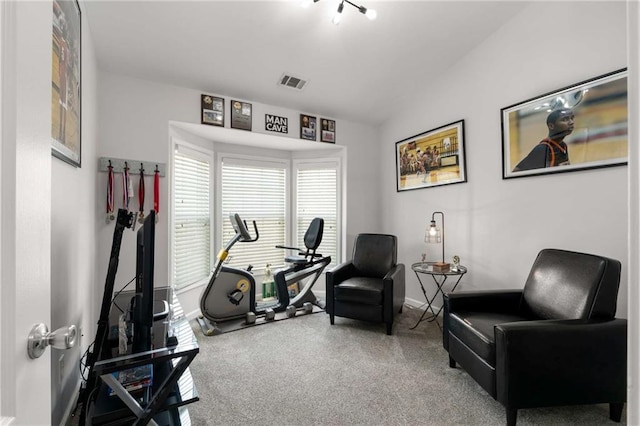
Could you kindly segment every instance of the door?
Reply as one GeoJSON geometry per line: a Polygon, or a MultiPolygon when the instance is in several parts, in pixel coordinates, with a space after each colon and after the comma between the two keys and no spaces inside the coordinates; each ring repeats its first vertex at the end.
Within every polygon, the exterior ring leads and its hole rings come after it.
{"type": "Polygon", "coordinates": [[[33,325],[41,322],[50,325],[51,156],[50,139],[51,129],[52,3],[1,1],[0,6],[0,143],[0,337],[0,424],[33,425],[45,425],[51,423],[51,350],[47,349],[42,357],[32,360],[27,356],[27,339],[33,325]]]}

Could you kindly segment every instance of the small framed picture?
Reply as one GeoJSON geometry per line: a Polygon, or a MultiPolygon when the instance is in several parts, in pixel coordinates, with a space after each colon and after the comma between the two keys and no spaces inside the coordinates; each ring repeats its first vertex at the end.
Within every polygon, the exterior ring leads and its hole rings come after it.
{"type": "Polygon", "coordinates": [[[316,141],[316,117],[302,114],[300,116],[300,139],[311,140],[316,141]]]}
{"type": "Polygon", "coordinates": [[[272,132],[282,133],[284,134],[288,134],[288,118],[274,115],[270,114],[265,114],[265,130],[272,132]]]}
{"type": "Polygon", "coordinates": [[[250,103],[240,101],[232,100],[231,103],[231,128],[252,131],[252,104],[250,103]]]}
{"type": "Polygon", "coordinates": [[[294,283],[289,285],[287,288],[289,295],[290,298],[292,298],[298,295],[300,291],[300,287],[298,282],[296,282],[294,283]]]}
{"type": "Polygon", "coordinates": [[[202,94],[201,97],[201,108],[202,114],[201,119],[201,123],[204,124],[219,126],[224,126],[224,99],[219,97],[202,94]]]}
{"type": "Polygon", "coordinates": [[[321,141],[329,143],[335,143],[335,120],[331,120],[323,118],[321,120],[321,141]]]}

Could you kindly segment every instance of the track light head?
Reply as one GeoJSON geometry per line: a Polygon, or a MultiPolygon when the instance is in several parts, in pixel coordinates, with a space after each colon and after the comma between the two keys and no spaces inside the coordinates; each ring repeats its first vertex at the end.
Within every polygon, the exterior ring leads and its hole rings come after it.
{"type": "Polygon", "coordinates": [[[365,16],[370,20],[374,20],[377,18],[377,14],[376,10],[372,9],[367,9],[365,13],[365,16]]]}
{"type": "Polygon", "coordinates": [[[339,5],[337,11],[332,20],[332,23],[336,25],[337,25],[340,23],[342,15],[342,12],[344,8],[344,1],[342,1],[339,5]]]}
{"type": "MultiPolygon", "coordinates": [[[[336,25],[340,23],[345,2],[354,7],[358,9],[360,13],[364,14],[368,19],[373,20],[377,18],[377,13],[375,10],[366,8],[365,6],[359,6],[348,0],[341,0],[336,13],[331,21],[336,25]]],[[[305,4],[310,4],[311,0],[305,0],[305,4]]],[[[316,3],[320,0],[313,0],[313,3],[316,3]]]]}

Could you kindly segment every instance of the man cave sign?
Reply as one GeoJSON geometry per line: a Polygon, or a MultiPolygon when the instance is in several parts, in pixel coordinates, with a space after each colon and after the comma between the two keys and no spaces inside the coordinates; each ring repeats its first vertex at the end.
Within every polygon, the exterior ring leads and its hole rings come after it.
{"type": "Polygon", "coordinates": [[[265,130],[275,132],[287,134],[288,132],[288,120],[286,117],[282,117],[268,114],[265,114],[265,130]]]}

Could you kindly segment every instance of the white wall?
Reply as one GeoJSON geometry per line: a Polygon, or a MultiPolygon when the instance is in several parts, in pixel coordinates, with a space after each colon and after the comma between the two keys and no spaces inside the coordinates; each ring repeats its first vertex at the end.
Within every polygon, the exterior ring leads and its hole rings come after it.
{"type": "MultiPolygon", "coordinates": [[[[96,149],[97,129],[97,66],[87,20],[82,18],[82,129],[81,168],[76,168],[55,158],[51,158],[51,321],[50,328],[55,329],[59,327],[74,324],[82,330],[84,336],[76,347],[63,351],[52,348],[51,362],[52,424],[61,424],[73,407],[81,379],[78,366],[82,355],[94,338],[99,312],[93,309],[96,300],[101,300],[100,286],[104,284],[104,275],[96,273],[96,223],[104,217],[93,214],[98,198],[95,180],[97,173],[96,149]],[[59,357],[64,355],[64,367],[61,373],[59,366],[59,357]]],[[[51,17],[47,31],[51,32],[51,17]]]]}
{"type": "MultiPolygon", "coordinates": [[[[169,171],[169,121],[200,123],[200,95],[207,92],[159,84],[106,72],[99,72],[99,117],[98,146],[95,159],[86,159],[97,163],[99,157],[110,157],[166,163],[169,171]]],[[[374,148],[377,136],[371,127],[336,118],[336,144],[347,146],[347,218],[346,222],[347,242],[347,253],[351,253],[352,244],[356,234],[363,232],[375,232],[381,230],[381,217],[379,212],[377,194],[379,190],[372,182],[378,182],[378,154],[374,148]]],[[[168,284],[169,265],[167,207],[169,178],[161,179],[160,218],[156,233],[156,261],[155,280],[156,286],[168,284]]],[[[253,132],[264,133],[264,112],[289,117],[291,143],[296,144],[299,132],[297,121],[300,113],[314,113],[307,111],[298,111],[256,103],[248,99],[253,105],[253,132]]],[[[116,291],[133,277],[135,271],[134,236],[132,232],[126,231],[123,239],[116,285],[116,291]]],[[[105,275],[114,225],[98,221],[97,253],[99,277],[105,275]]],[[[104,200],[106,196],[106,173],[97,173],[98,196],[94,211],[95,217],[104,218],[104,200]]],[[[185,312],[191,312],[198,309],[197,301],[198,289],[189,297],[180,297],[185,312]]],[[[121,192],[116,189],[116,208],[121,206],[121,192]]],[[[145,182],[148,194],[153,185],[150,179],[145,182]]],[[[134,198],[132,209],[138,210],[137,198],[134,198]]],[[[153,205],[148,197],[145,205],[147,210],[153,205]]],[[[120,176],[116,176],[116,188],[120,181],[120,176]]],[[[222,95],[228,101],[232,96],[222,95]]],[[[229,110],[227,103],[227,128],[229,110]]],[[[139,182],[136,175],[133,182],[139,182]]],[[[103,284],[99,280],[98,289],[103,284]]]]}
{"type": "MultiPolygon", "coordinates": [[[[429,82],[412,99],[406,99],[406,107],[381,127],[381,162],[383,223],[385,231],[398,235],[400,242],[399,259],[407,265],[417,261],[424,250],[423,234],[433,211],[445,211],[447,259],[457,253],[469,270],[458,289],[497,288],[522,288],[532,263],[540,249],[550,247],[595,253],[615,258],[623,262],[623,277],[619,294],[618,316],[626,317],[627,285],[627,166],[622,167],[506,180],[501,179],[501,136],[500,109],[516,103],[626,66],[626,19],[624,2],[534,2],[475,49],[438,80],[429,82]],[[396,193],[394,142],[460,119],[465,119],[467,183],[396,193]],[[558,17],[579,17],[576,21],[558,17]]],[[[407,297],[421,301],[423,297],[414,274],[407,273],[407,297]]]]}

